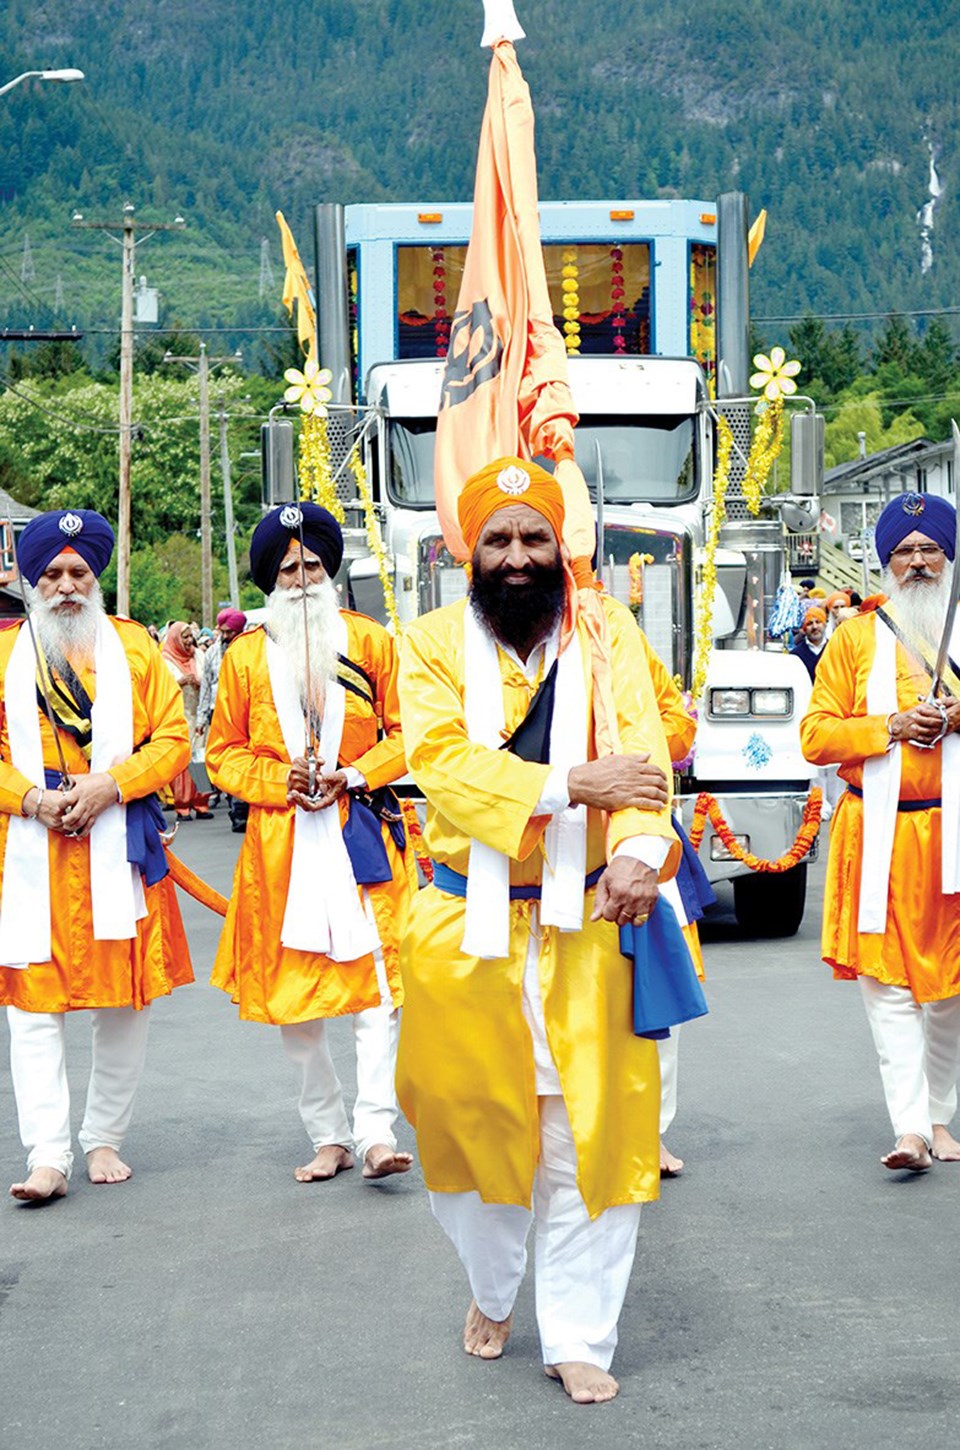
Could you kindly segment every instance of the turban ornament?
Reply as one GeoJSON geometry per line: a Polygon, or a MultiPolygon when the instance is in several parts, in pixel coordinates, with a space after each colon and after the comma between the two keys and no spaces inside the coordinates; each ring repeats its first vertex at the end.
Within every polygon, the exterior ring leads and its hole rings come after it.
{"type": "Polygon", "coordinates": [[[943,549],[949,559],[954,560],[956,535],[956,512],[951,504],[937,495],[907,492],[892,500],[882,511],[875,528],[875,546],[882,567],[886,567],[895,548],[912,533],[918,532],[943,549]]]}
{"type": "Polygon", "coordinates": [[[254,583],[267,595],[274,590],[280,566],[293,540],[299,541],[302,533],[303,545],[314,550],[321,561],[327,575],[332,579],[338,571],[343,557],[343,537],[339,524],[327,510],[309,501],[284,505],[268,512],[254,530],[250,545],[250,570],[254,583]]]}
{"type": "Polygon", "coordinates": [[[458,500],[458,518],[468,552],[472,556],[487,521],[498,511],[512,505],[525,505],[543,516],[549,524],[559,543],[562,539],[564,516],[564,503],[561,488],[553,476],[537,464],[506,456],[494,461],[470,477],[464,485],[458,500]]]}
{"type": "Polygon", "coordinates": [[[35,588],[46,567],[61,553],[71,550],[80,556],[99,578],[112,556],[115,540],[113,531],[107,520],[97,511],[78,509],[51,511],[31,520],[22,532],[16,546],[17,559],[20,570],[31,586],[35,588]]]}

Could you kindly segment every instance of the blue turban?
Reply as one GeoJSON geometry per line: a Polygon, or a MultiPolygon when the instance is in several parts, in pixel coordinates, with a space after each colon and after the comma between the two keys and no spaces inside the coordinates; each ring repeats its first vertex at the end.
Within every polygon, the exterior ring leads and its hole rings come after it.
{"type": "Polygon", "coordinates": [[[343,538],[341,528],[331,513],[313,502],[304,501],[281,506],[268,512],[254,530],[250,545],[250,570],[254,583],[267,595],[274,590],[280,566],[293,539],[299,541],[302,527],[303,545],[313,549],[319,557],[328,576],[332,579],[338,571],[343,557],[343,538]]]}
{"type": "Polygon", "coordinates": [[[875,544],[881,566],[886,567],[893,551],[908,535],[916,531],[942,547],[949,559],[954,560],[956,535],[956,513],[954,507],[939,495],[907,492],[892,500],[882,511],[875,528],[875,544]]]}
{"type": "Polygon", "coordinates": [[[49,511],[31,520],[21,533],[16,546],[17,562],[23,575],[34,588],[49,563],[66,549],[70,548],[80,555],[98,578],[108,564],[114,549],[115,537],[110,524],[100,513],[85,509],[49,511]]]}

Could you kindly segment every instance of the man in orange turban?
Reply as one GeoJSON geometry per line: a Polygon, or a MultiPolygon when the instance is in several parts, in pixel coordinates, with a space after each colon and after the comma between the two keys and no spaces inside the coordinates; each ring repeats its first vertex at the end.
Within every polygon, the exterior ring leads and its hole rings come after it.
{"type": "Polygon", "coordinates": [[[538,1319],[544,1368],[579,1402],[611,1399],[618,1391],[609,1370],[636,1243],[640,1203],[657,1198],[659,1183],[659,1078],[656,1044],[631,1032],[631,979],[619,946],[618,925],[645,921],[658,898],[658,875],[673,873],[680,850],[671,826],[669,753],[651,675],[649,647],[626,607],[603,595],[612,659],[612,699],[623,753],[597,758],[590,642],[562,552],[563,499],[551,474],[518,458],[500,458],[467,480],[459,499],[459,520],[472,563],[469,598],[421,617],[406,629],[401,648],[400,701],[408,765],[428,801],[424,841],[434,864],[433,884],[416,896],[401,953],[405,1000],[398,1065],[400,1103],[415,1128],[434,1213],[457,1248],[473,1290],[463,1339],[466,1352],[490,1359],[502,1354],[523,1272],[527,1231],[535,1223],[538,1319]]]}

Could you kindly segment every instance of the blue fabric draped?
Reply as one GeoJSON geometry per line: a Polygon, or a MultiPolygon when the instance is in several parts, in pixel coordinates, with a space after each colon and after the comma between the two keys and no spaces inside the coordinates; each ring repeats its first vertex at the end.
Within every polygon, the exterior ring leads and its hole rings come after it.
{"type": "Polygon", "coordinates": [[[367,803],[354,795],[350,795],[349,813],[343,829],[343,838],[357,885],[381,884],[391,880],[392,874],[382,833],[380,818],[367,803]]]}
{"type": "Polygon", "coordinates": [[[694,922],[701,919],[706,908],[716,904],[716,898],[704,868],[683,827],[674,819],[674,828],[681,842],[682,856],[676,879],[680,896],[688,922],[694,922]]]}
{"type": "Polygon", "coordinates": [[[635,1035],[656,1040],[669,1038],[671,1027],[707,1014],[708,1007],[677,917],[669,903],[661,897],[646,923],[640,926],[631,924],[620,928],[620,948],[624,955],[634,961],[634,977],[633,1028],[635,1035]]]}
{"type": "MultiPolygon", "coordinates": [[[[145,886],[155,885],[168,874],[169,868],[161,835],[167,828],[162,808],[156,795],[152,794],[145,798],[126,802],[127,861],[140,870],[145,886]]],[[[61,776],[58,770],[45,770],[45,784],[48,789],[61,788],[61,776]]]]}

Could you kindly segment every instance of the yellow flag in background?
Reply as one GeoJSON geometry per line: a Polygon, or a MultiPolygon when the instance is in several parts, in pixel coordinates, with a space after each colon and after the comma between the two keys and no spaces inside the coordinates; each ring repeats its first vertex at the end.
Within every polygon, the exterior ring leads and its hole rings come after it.
{"type": "Polygon", "coordinates": [[[316,319],[313,293],[304,267],[289,227],[282,213],[278,210],[275,215],[281,235],[285,272],[282,302],[292,318],[295,304],[298,339],[307,359],[318,361],[316,357],[316,319]]]}

